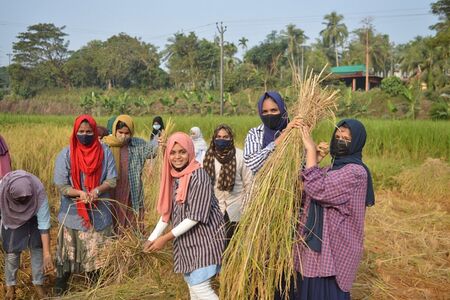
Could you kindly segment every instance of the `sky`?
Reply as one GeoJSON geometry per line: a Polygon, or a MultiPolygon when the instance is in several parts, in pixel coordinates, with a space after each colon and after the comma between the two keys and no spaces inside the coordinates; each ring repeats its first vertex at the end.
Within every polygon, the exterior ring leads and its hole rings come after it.
{"type": "MultiPolygon", "coordinates": [[[[395,44],[405,43],[417,36],[434,35],[429,26],[437,22],[438,18],[430,13],[431,0],[318,0],[314,1],[294,0],[229,0],[225,1],[207,0],[181,0],[177,1],[165,0],[130,0],[126,1],[110,0],[0,0],[0,66],[9,65],[8,53],[12,53],[12,44],[16,41],[18,33],[26,31],[28,26],[39,23],[54,23],[57,27],[66,26],[64,31],[68,34],[67,38],[70,42],[69,49],[76,50],[95,39],[104,41],[113,35],[123,32],[163,49],[169,37],[178,32],[188,33],[193,30],[199,37],[211,40],[218,34],[216,23],[221,21],[226,28],[223,40],[237,44],[241,37],[247,37],[249,48],[262,42],[272,30],[281,31],[288,24],[293,24],[302,29],[309,38],[305,44],[313,43],[323,28],[323,16],[333,11],[343,15],[346,26],[351,31],[362,26],[362,19],[371,16],[376,32],[387,34],[395,44]]],[[[238,56],[243,54],[241,49],[238,56]]]]}

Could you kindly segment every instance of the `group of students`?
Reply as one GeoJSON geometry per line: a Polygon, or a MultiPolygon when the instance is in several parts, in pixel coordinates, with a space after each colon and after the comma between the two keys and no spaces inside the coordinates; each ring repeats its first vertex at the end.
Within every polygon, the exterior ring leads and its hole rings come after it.
{"type": "Polygon", "coordinates": [[[142,248],[144,252],[160,251],[169,241],[173,241],[174,271],[182,274],[188,286],[191,299],[219,299],[211,285],[211,279],[220,272],[223,252],[240,219],[244,198],[251,186],[253,178],[290,130],[301,130],[306,159],[299,171],[304,184],[304,195],[299,216],[300,221],[294,249],[296,280],[289,291],[278,291],[274,297],[281,300],[288,292],[291,299],[350,299],[350,291],[362,255],[365,208],[374,204],[374,194],[370,172],[362,160],[362,152],[367,136],[362,122],[352,119],[341,120],[336,126],[330,141],[331,166],[323,168],[317,165],[325,155],[323,145],[317,147],[309,134],[310,130],[299,118],[289,120],[285,103],[278,92],[265,92],[258,101],[258,109],[262,124],[249,130],[243,150],[236,148],[232,128],[223,124],[216,127],[208,148],[198,128],[192,128],[190,134],[175,132],[164,142],[159,138],[164,127],[161,117],[153,120],[150,142],[134,136],[134,123],[131,117],[124,115],[116,117],[110,126],[110,134],[99,139],[98,126],[90,115],[81,115],[75,121],[69,146],[62,150],[55,162],[54,182],[62,195],[58,219],[63,228],[58,232],[55,262],[51,259],[49,238],[50,218],[47,196],[41,182],[33,175],[21,170],[11,171],[11,164],[5,167],[9,154],[6,144],[1,138],[0,157],[0,190],[1,228],[5,258],[5,277],[8,299],[14,299],[14,289],[20,251],[31,248],[33,281],[40,296],[46,294],[42,288],[44,273],[56,266],[56,294],[63,294],[68,288],[67,283],[72,273],[83,273],[92,280],[96,279],[102,266],[102,250],[110,237],[130,228],[142,234],[144,200],[142,174],[146,159],[155,157],[158,147],[163,147],[164,151],[157,209],[161,217],[142,248]],[[171,230],[166,230],[171,223],[171,230]]]}

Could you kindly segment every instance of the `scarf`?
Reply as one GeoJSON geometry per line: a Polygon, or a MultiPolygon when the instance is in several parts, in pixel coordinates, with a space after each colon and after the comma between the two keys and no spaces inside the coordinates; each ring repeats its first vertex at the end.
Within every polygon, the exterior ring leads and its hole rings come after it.
{"type": "Polygon", "coordinates": [[[179,178],[179,184],[176,193],[176,203],[182,203],[186,200],[191,173],[202,167],[195,159],[195,155],[194,146],[191,139],[187,134],[180,132],[176,132],[169,137],[165,151],[161,175],[160,190],[157,208],[158,213],[161,215],[164,222],[169,222],[172,210],[172,206],[173,178],[179,178]],[[179,172],[173,168],[169,160],[170,153],[176,143],[178,144],[188,152],[189,161],[187,166],[179,172]]]}
{"type": "MultiPolygon", "coordinates": [[[[374,206],[375,202],[375,199],[371,173],[368,167],[362,162],[362,151],[366,141],[367,134],[363,124],[359,121],[355,119],[344,119],[338,122],[332,136],[332,140],[335,139],[335,134],[339,127],[345,124],[348,126],[351,132],[352,136],[349,154],[342,157],[333,157],[333,163],[330,170],[337,170],[348,164],[357,164],[364,167],[368,175],[367,182],[367,187],[365,203],[366,207],[374,206]]],[[[313,198],[309,208],[307,221],[305,225],[307,233],[305,240],[306,244],[313,250],[317,252],[321,252],[323,223],[323,207],[316,201],[313,198]]]]}
{"type": "Polygon", "coordinates": [[[207,151],[203,163],[203,167],[208,174],[211,178],[214,186],[216,182],[215,163],[215,159],[217,159],[221,165],[219,176],[217,182],[217,188],[221,191],[227,191],[231,192],[234,188],[236,173],[236,149],[234,145],[234,139],[232,131],[230,127],[226,125],[222,124],[217,127],[214,132],[213,138],[207,151]],[[218,133],[218,132],[223,129],[230,135],[231,139],[231,143],[229,147],[221,151],[217,149],[214,143],[218,133]]]}
{"type": "MultiPolygon", "coordinates": [[[[100,184],[102,172],[102,164],[104,156],[103,149],[98,139],[97,127],[94,119],[89,115],[80,115],[75,121],[70,143],[70,155],[71,177],[75,189],[82,190],[81,177],[81,171],[84,175],[84,186],[88,193],[100,184]],[[92,144],[87,146],[80,143],[77,138],[77,132],[81,124],[85,120],[89,123],[94,133],[94,140],[92,144]]],[[[76,200],[76,205],[78,213],[83,220],[85,227],[90,228],[91,224],[87,209],[86,204],[79,200],[76,200]]],[[[91,204],[88,205],[91,209],[91,204]]]]}
{"type": "Polygon", "coordinates": [[[44,202],[47,197],[45,191],[44,187],[40,180],[34,175],[22,170],[17,170],[8,173],[2,180],[0,184],[0,207],[2,214],[2,223],[7,227],[11,229],[16,229],[24,224],[37,214],[40,207],[44,202]],[[22,197],[29,197],[25,202],[21,202],[16,199],[22,197]]]}
{"type": "Polygon", "coordinates": [[[121,155],[120,157],[121,147],[125,145],[125,143],[116,137],[117,128],[116,128],[119,121],[125,123],[129,129],[132,137],[134,134],[134,124],[133,120],[130,116],[126,115],[119,115],[115,120],[111,130],[113,130],[112,134],[103,138],[103,142],[107,144],[110,148],[113,154],[115,160],[115,164],[118,176],[119,177],[121,172],[120,167],[121,155]]]}
{"type": "Polygon", "coordinates": [[[271,129],[264,125],[263,145],[262,146],[263,149],[269,144],[274,141],[281,131],[287,127],[288,121],[288,115],[285,103],[281,96],[278,92],[273,91],[269,91],[264,93],[260,98],[258,102],[258,109],[260,117],[262,116],[262,108],[264,100],[269,98],[276,102],[282,116],[283,116],[283,120],[275,130],[271,129]]]}
{"type": "Polygon", "coordinates": [[[195,134],[191,136],[194,146],[194,147],[196,154],[198,151],[205,150],[206,152],[207,148],[207,145],[204,139],[201,131],[199,127],[192,127],[190,130],[190,131],[195,134]]]}

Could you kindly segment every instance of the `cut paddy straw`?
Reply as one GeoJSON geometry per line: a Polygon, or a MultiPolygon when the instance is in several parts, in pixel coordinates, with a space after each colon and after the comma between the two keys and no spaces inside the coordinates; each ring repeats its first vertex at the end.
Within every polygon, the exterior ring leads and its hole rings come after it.
{"type": "MultiPolygon", "coordinates": [[[[284,290],[290,286],[291,277],[294,273],[292,252],[296,230],[298,223],[298,215],[300,206],[302,183],[299,179],[299,171],[302,160],[303,148],[300,130],[295,129],[289,131],[284,139],[276,148],[257,174],[248,197],[248,203],[237,229],[225,253],[223,265],[220,277],[220,299],[273,299],[276,290],[284,290]]],[[[328,76],[322,76],[325,68],[318,74],[314,74],[312,70],[306,72],[307,76],[302,79],[296,71],[295,75],[298,99],[293,111],[295,116],[302,118],[304,123],[312,129],[322,120],[333,117],[336,110],[337,91],[333,91],[320,86],[321,81],[328,76]]]]}

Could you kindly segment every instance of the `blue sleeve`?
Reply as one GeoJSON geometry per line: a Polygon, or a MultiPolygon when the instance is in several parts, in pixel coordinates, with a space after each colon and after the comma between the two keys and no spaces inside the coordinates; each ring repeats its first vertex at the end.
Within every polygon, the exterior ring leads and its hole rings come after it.
{"type": "Polygon", "coordinates": [[[36,215],[37,216],[38,228],[39,229],[41,233],[47,233],[50,228],[50,212],[49,208],[48,199],[46,198],[41,206],[38,211],[36,215]]]}
{"type": "Polygon", "coordinates": [[[66,148],[62,150],[59,154],[56,159],[54,173],[54,183],[59,186],[62,185],[72,185],[70,181],[70,161],[68,155],[69,149],[67,146],[66,148]]]}

